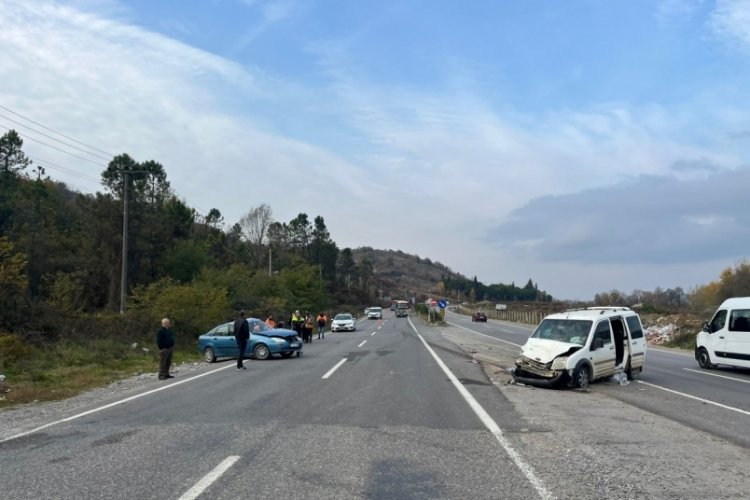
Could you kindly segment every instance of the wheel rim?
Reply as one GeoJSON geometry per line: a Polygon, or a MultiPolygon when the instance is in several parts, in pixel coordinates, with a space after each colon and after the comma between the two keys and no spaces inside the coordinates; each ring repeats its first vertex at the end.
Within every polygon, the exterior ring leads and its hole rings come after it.
{"type": "Polygon", "coordinates": [[[583,368],[582,367],[579,371],[577,382],[578,387],[582,389],[586,388],[588,385],[589,380],[588,373],[587,369],[583,368]]]}
{"type": "Polygon", "coordinates": [[[214,356],[213,352],[211,348],[207,348],[204,352],[204,358],[206,361],[210,363],[214,361],[214,356]]]}
{"type": "Polygon", "coordinates": [[[262,344],[255,348],[255,357],[259,359],[265,359],[268,357],[269,351],[267,347],[262,344]]]}

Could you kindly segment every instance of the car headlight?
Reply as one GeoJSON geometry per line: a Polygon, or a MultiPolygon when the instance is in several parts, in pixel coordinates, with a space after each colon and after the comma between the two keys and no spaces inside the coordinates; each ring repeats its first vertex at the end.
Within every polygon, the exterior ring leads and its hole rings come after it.
{"type": "Polygon", "coordinates": [[[552,370],[562,370],[564,369],[568,359],[568,357],[558,357],[553,360],[551,367],[552,370]]]}
{"type": "Polygon", "coordinates": [[[282,338],[275,337],[271,337],[270,340],[275,343],[278,344],[282,345],[287,343],[287,340],[282,338]]]}

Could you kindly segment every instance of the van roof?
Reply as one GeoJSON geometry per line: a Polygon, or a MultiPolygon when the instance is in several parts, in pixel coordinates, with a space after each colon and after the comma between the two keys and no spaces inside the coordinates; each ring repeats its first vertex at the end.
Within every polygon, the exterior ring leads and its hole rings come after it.
{"type": "Polygon", "coordinates": [[[593,307],[578,309],[573,309],[562,312],[549,315],[547,318],[556,319],[579,319],[594,320],[599,318],[620,315],[635,315],[636,313],[627,307],[613,306],[609,307],[593,307]]]}
{"type": "Polygon", "coordinates": [[[736,297],[727,299],[721,304],[720,309],[750,308],[750,297],[736,297]]]}

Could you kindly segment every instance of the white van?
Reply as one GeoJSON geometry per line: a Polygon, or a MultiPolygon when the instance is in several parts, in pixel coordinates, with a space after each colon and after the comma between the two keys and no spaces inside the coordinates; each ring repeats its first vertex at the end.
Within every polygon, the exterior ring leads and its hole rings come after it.
{"type": "Polygon", "coordinates": [[[750,297],[742,297],[738,298],[731,298],[724,301],[714,315],[710,323],[704,323],[703,331],[698,334],[696,341],[695,357],[701,367],[707,369],[719,364],[737,367],[750,368],[750,297]]]}
{"type": "Polygon", "coordinates": [[[591,308],[572,310],[547,316],[538,326],[524,345],[513,374],[516,381],[531,385],[546,386],[565,386],[586,388],[590,381],[610,376],[618,372],[625,372],[630,379],[639,377],[645,363],[646,343],[638,314],[627,307],[591,307],[591,308]]]}

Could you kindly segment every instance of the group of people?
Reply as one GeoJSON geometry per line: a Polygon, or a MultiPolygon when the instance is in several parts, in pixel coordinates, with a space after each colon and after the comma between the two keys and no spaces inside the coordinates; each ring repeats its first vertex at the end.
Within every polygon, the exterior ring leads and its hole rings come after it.
{"type": "Polygon", "coordinates": [[[292,315],[290,319],[290,323],[293,330],[302,338],[303,342],[308,343],[312,342],[314,331],[317,325],[318,339],[325,339],[325,330],[328,320],[326,313],[321,312],[315,317],[307,311],[303,316],[298,309],[292,315]]]}
{"type": "MultiPolygon", "coordinates": [[[[317,325],[318,339],[324,339],[326,326],[328,321],[327,315],[322,311],[315,317],[307,311],[303,317],[297,309],[292,315],[290,321],[291,328],[302,338],[303,342],[308,343],[312,342],[313,332],[317,325]]],[[[159,380],[165,380],[173,377],[169,371],[171,366],[172,354],[175,343],[175,335],[171,328],[171,322],[168,318],[164,318],[157,333],[157,344],[159,351],[159,380]]],[[[243,309],[233,323],[233,331],[240,353],[244,353],[250,336],[249,326],[243,309]]],[[[283,322],[277,323],[270,314],[264,322],[270,328],[284,327],[283,322]]],[[[237,369],[246,369],[243,362],[243,356],[238,356],[237,369]]]]}

